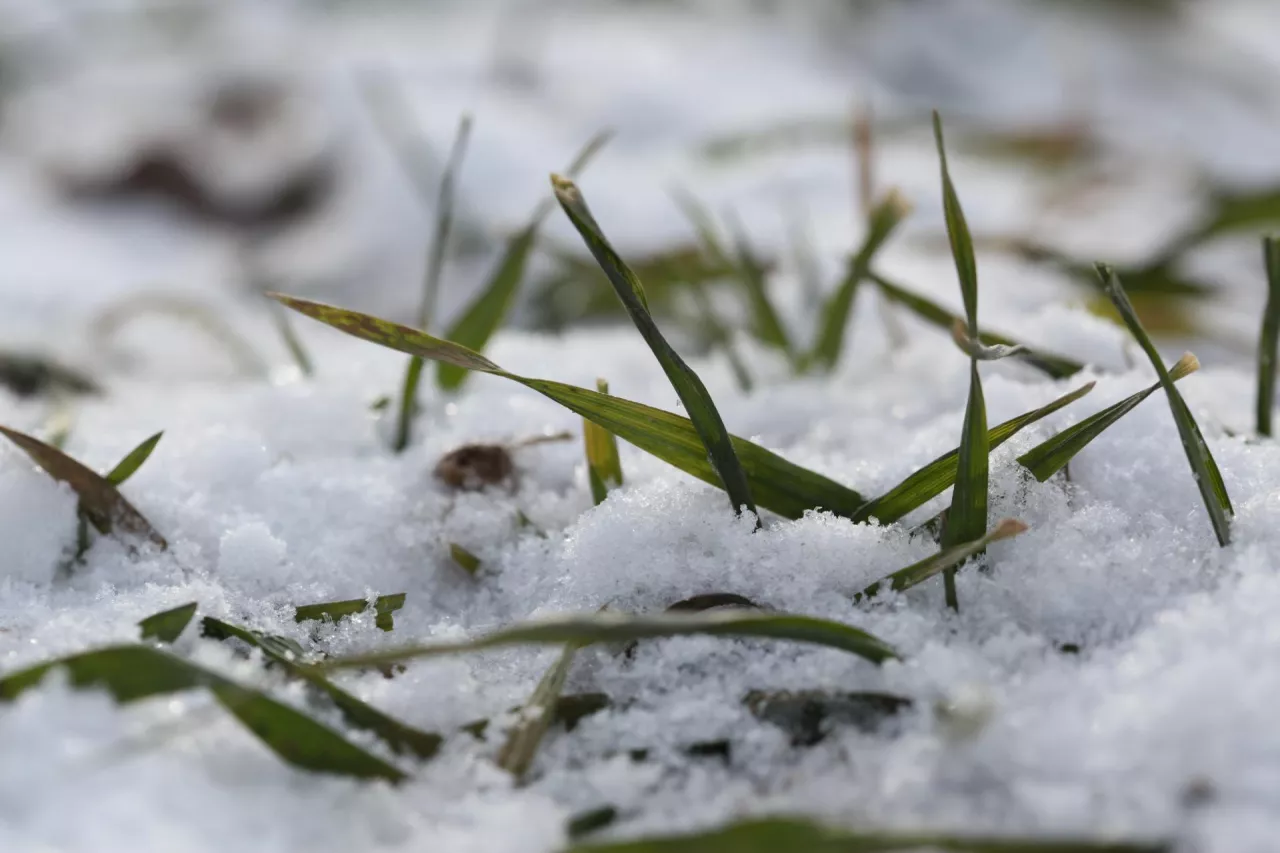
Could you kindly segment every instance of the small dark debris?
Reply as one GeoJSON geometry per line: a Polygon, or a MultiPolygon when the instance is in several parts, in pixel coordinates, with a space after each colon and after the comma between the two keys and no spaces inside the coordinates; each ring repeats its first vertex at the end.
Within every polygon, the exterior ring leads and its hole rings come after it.
{"type": "Polygon", "coordinates": [[[667,612],[701,612],[717,608],[760,609],[759,605],[746,597],[733,593],[708,593],[693,596],[671,605],[667,608],[667,612]]]}
{"type": "Polygon", "coordinates": [[[1210,779],[1203,777],[1195,777],[1187,782],[1180,793],[1180,801],[1183,808],[1189,810],[1208,806],[1218,799],[1217,788],[1210,779]]]}
{"type": "Polygon", "coordinates": [[[608,695],[600,692],[589,692],[586,693],[563,695],[557,700],[554,719],[562,723],[566,731],[572,731],[581,720],[611,706],[611,701],[608,695]]]}
{"type": "Polygon", "coordinates": [[[869,692],[832,692],[817,690],[795,691],[770,691],[754,690],[747,693],[742,700],[755,717],[777,726],[790,734],[792,746],[812,746],[824,740],[833,724],[847,724],[865,732],[875,731],[885,720],[913,704],[911,699],[889,694],[869,692]]]}
{"type": "Polygon", "coordinates": [[[566,831],[569,839],[576,839],[588,834],[601,830],[613,824],[618,816],[618,811],[614,806],[607,805],[579,813],[571,817],[567,824],[566,831]]]}
{"type": "Polygon", "coordinates": [[[726,739],[693,743],[683,748],[683,752],[690,758],[718,758],[727,764],[731,758],[731,743],[726,739]]]}
{"type": "Polygon", "coordinates": [[[437,464],[434,470],[434,476],[452,488],[468,491],[478,491],[490,485],[502,484],[512,479],[515,468],[510,454],[506,447],[496,444],[468,444],[446,453],[437,464]]]}
{"type": "Polygon", "coordinates": [[[1058,646],[1058,651],[1063,654],[1078,655],[1081,651],[1081,647],[1075,643],[1063,643],[1058,646]]]}

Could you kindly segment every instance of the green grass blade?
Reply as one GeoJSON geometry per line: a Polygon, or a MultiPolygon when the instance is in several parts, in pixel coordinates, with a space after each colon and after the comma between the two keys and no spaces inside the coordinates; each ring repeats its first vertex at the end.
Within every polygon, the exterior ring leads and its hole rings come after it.
{"type": "MultiPolygon", "coordinates": [[[[1029,470],[1038,481],[1044,482],[1063,467],[1090,443],[1154,392],[1161,388],[1161,383],[1157,382],[1059,433],[1020,456],[1017,461],[1029,470]]],[[[1194,356],[1189,353],[1181,358],[1170,371],[1171,378],[1176,381],[1194,372],[1200,366],[1194,356]]]]}
{"type": "MultiPolygon", "coordinates": [[[[327,620],[337,622],[349,616],[366,611],[371,603],[364,598],[297,606],[295,610],[295,622],[327,620]]],[[[406,597],[405,593],[378,596],[373,603],[375,614],[375,626],[384,631],[391,631],[394,627],[394,613],[403,607],[406,597]]]]}
{"type": "Polygon", "coordinates": [[[934,850],[949,853],[1171,853],[1172,845],[1159,841],[1131,841],[1075,839],[1051,836],[1038,838],[996,837],[893,832],[855,831],[827,827],[799,818],[767,818],[741,821],[721,828],[685,835],[655,837],[624,841],[580,844],[569,849],[566,853],[776,853],[780,851],[804,851],[808,853],[880,853],[934,850]]]}
{"type": "Polygon", "coordinates": [[[142,639],[154,639],[165,644],[174,642],[190,622],[196,612],[197,602],[187,604],[149,616],[139,622],[142,639]]]}
{"type": "Polygon", "coordinates": [[[1012,519],[1005,519],[977,540],[946,548],[888,576],[872,584],[854,596],[855,602],[872,598],[883,588],[899,591],[907,590],[935,576],[939,573],[957,567],[966,560],[984,550],[991,543],[1019,535],[1027,529],[1025,523],[1012,519]]]}
{"type": "MultiPolygon", "coordinates": [[[[272,297],[297,311],[354,336],[399,351],[508,378],[538,392],[637,447],[714,486],[724,488],[691,421],[687,418],[639,403],[562,383],[510,374],[485,357],[462,346],[389,321],[304,299],[276,294],[272,297]]],[[[807,510],[820,509],[848,518],[866,504],[866,499],[855,491],[817,473],[801,467],[745,439],[730,436],[758,505],[788,518],[800,518],[807,510]]]]}
{"type": "MultiPolygon", "coordinates": [[[[873,517],[885,524],[895,522],[943,492],[956,481],[960,448],[956,448],[915,472],[890,491],[859,508],[852,516],[853,521],[865,521],[873,517]]],[[[1020,431],[1086,395],[1093,389],[1094,383],[1090,382],[1042,407],[999,424],[988,431],[987,440],[990,450],[994,450],[1020,431]]]]}
{"type": "Polygon", "coordinates": [[[0,679],[0,700],[11,701],[40,682],[51,669],[65,669],[74,687],[104,687],[121,703],[200,688],[208,688],[226,708],[283,760],[303,769],[362,778],[380,778],[395,782],[405,779],[405,773],[348,741],[335,732],[290,707],[152,646],[121,645],[73,655],[30,667],[0,679]]]}
{"type": "Polygon", "coordinates": [[[554,717],[556,708],[574,658],[579,647],[571,642],[540,681],[526,704],[521,708],[518,721],[510,731],[496,758],[497,765],[512,774],[519,783],[523,781],[534,760],[537,750],[550,727],[554,717]]]}
{"type": "Polygon", "coordinates": [[[460,544],[452,542],[448,544],[451,559],[468,574],[474,577],[479,571],[481,567],[481,559],[460,544]]]}
{"type": "Polygon", "coordinates": [[[152,453],[163,435],[163,430],[146,439],[127,455],[109,472],[105,476],[106,480],[116,486],[122,485],[145,463],[152,453]]]}
{"type": "Polygon", "coordinates": [[[1268,285],[1268,295],[1264,310],[1258,349],[1257,431],[1260,435],[1271,436],[1275,394],[1277,345],[1280,340],[1280,240],[1275,237],[1266,237],[1263,241],[1264,262],[1268,285]]]}
{"type": "Polygon", "coordinates": [[[438,751],[443,740],[440,735],[415,729],[381,712],[329,681],[319,673],[301,664],[300,648],[290,641],[253,631],[207,616],[202,622],[202,636],[223,640],[234,638],[262,651],[272,663],[282,668],[290,677],[305,680],[315,696],[325,699],[338,710],[349,726],[378,735],[396,754],[414,756],[423,760],[431,759],[438,751]]]}
{"type": "Polygon", "coordinates": [[[895,191],[891,189],[872,210],[868,222],[868,231],[860,248],[849,260],[844,277],[838,287],[821,309],[818,334],[808,362],[827,370],[834,368],[844,347],[846,332],[859,284],[868,274],[875,255],[910,211],[910,205],[895,191]]]}
{"type": "Polygon", "coordinates": [[[737,610],[693,614],[681,613],[636,616],[612,612],[566,616],[518,624],[468,641],[411,646],[374,652],[356,657],[331,659],[315,665],[324,669],[376,666],[413,659],[480,650],[514,644],[548,644],[618,642],[691,635],[768,638],[820,645],[852,653],[878,664],[899,657],[890,646],[864,631],[838,622],[795,614],[754,612],[737,610]]]}
{"type": "Polygon", "coordinates": [[[680,357],[662,335],[649,312],[642,285],[609,243],[591,214],[577,186],[564,177],[552,176],[557,200],[602,268],[635,325],[659,362],[685,408],[728,495],[735,512],[756,510],[749,483],[726,427],[705,386],[697,375],[680,357]]]}
{"type": "Polygon", "coordinates": [[[724,328],[711,303],[702,284],[698,282],[690,282],[688,286],[692,300],[699,314],[699,321],[713,346],[717,346],[723,351],[740,389],[745,393],[749,393],[753,387],[753,381],[734,345],[730,332],[724,328]]]}
{"type": "Polygon", "coordinates": [[[116,530],[146,539],[161,550],[167,548],[167,542],[152,526],[143,515],[124,498],[113,483],[52,446],[21,432],[0,426],[0,432],[21,449],[40,467],[53,478],[69,485],[79,498],[81,509],[98,530],[105,534],[116,530]]]}
{"type": "MultiPolygon", "coordinates": [[[[453,144],[441,179],[435,208],[436,220],[425,269],[423,295],[417,318],[418,326],[424,330],[430,328],[438,295],[440,280],[454,216],[456,182],[471,131],[471,116],[464,114],[460,119],[453,144]]],[[[397,453],[405,451],[411,441],[412,425],[418,411],[418,389],[424,364],[420,357],[410,356],[402,386],[392,449],[397,453]]]]}
{"type": "MultiPolygon", "coordinates": [[[[554,207],[549,200],[545,200],[535,208],[529,222],[509,240],[493,273],[481,291],[446,332],[447,338],[473,350],[482,351],[507,316],[524,276],[526,266],[537,241],[542,225],[554,207]]],[[[612,133],[602,132],[591,138],[575,157],[566,173],[571,176],[578,175],[610,138],[612,133]]],[[[438,381],[441,388],[455,391],[465,380],[467,373],[454,365],[441,364],[438,369],[438,381]]]]}
{"type": "MultiPolygon", "coordinates": [[[[929,300],[899,286],[872,272],[868,277],[889,300],[905,307],[921,319],[946,331],[954,330],[957,320],[963,323],[964,319],[929,300]]],[[[1085,364],[1038,350],[1003,335],[984,331],[979,333],[979,341],[986,346],[1023,347],[1012,356],[1056,379],[1067,378],[1082,370],[1085,364]]]]}
{"type": "Polygon", "coordinates": [[[950,175],[946,157],[941,118],[935,110],[933,116],[933,128],[940,164],[944,213],[948,236],[960,283],[968,332],[970,337],[976,338],[978,334],[977,311],[978,288],[976,265],[972,238],[950,175]]]}
{"type": "MultiPolygon", "coordinates": [[[[978,367],[978,353],[970,348],[970,386],[957,462],[957,474],[950,507],[947,514],[941,544],[945,550],[980,538],[987,529],[987,513],[990,445],[984,397],[978,367]]],[[[934,111],[933,126],[940,164],[944,211],[949,241],[955,262],[965,310],[965,338],[975,342],[979,336],[977,317],[978,285],[973,243],[962,208],[949,173],[940,115],[934,111]]],[[[944,569],[947,606],[958,609],[954,580],[955,568],[944,569]]]]}
{"type": "Polygon", "coordinates": [[[768,293],[765,267],[758,259],[740,222],[733,218],[730,222],[735,252],[735,268],[747,297],[753,319],[752,328],[757,338],[762,342],[784,353],[793,365],[796,360],[796,352],[785,326],[768,293]]]}
{"type": "MultiPolygon", "coordinates": [[[[611,433],[588,420],[584,419],[583,430],[588,476],[594,502],[597,506],[606,499],[608,491],[622,485],[623,479],[620,457],[615,436],[611,433]]],[[[603,379],[597,379],[597,390],[603,394],[608,394],[608,383],[603,379]]]]}
{"type": "Polygon", "coordinates": [[[1183,447],[1219,543],[1224,547],[1230,542],[1230,521],[1234,512],[1222,476],[1193,416],[1175,385],[1171,376],[1133,309],[1118,278],[1108,266],[1099,263],[1097,272],[1109,297],[1129,329],[1151,361],[1165,390],[1183,447]]]}

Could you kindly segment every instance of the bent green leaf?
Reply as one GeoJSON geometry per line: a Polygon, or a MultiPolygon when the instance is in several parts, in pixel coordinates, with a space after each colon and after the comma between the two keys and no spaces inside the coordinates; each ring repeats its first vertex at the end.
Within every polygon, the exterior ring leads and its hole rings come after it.
{"type": "Polygon", "coordinates": [[[1272,436],[1272,419],[1274,408],[1277,348],[1280,341],[1280,238],[1268,237],[1263,240],[1264,262],[1268,286],[1268,294],[1265,305],[1258,349],[1258,383],[1256,420],[1258,435],[1272,436]]]}
{"type": "Polygon", "coordinates": [[[955,568],[971,557],[983,551],[991,543],[1016,536],[1028,529],[1024,523],[1014,519],[1005,519],[981,537],[973,541],[945,548],[937,553],[893,573],[869,586],[854,596],[855,603],[875,597],[882,589],[887,588],[893,591],[905,591],[935,576],[941,572],[955,568]]]}
{"type": "Polygon", "coordinates": [[[839,622],[795,614],[742,611],[724,611],[694,614],[678,613],[638,616],[606,611],[589,615],[572,615],[518,624],[471,640],[395,648],[353,657],[330,659],[314,665],[321,669],[379,666],[413,659],[474,651],[514,644],[547,644],[619,642],[691,635],[768,638],[820,645],[854,654],[877,664],[899,656],[890,646],[867,632],[839,622]]]}
{"type": "Polygon", "coordinates": [[[721,828],[684,835],[652,837],[626,841],[578,844],[565,853],[775,853],[779,851],[804,851],[808,853],[880,853],[934,850],[949,853],[1169,853],[1173,846],[1163,841],[1128,841],[1100,838],[1096,840],[1053,836],[1031,837],[1002,837],[874,831],[855,831],[828,827],[799,818],[766,818],[741,821],[721,828]]]}
{"type": "MultiPolygon", "coordinates": [[[[588,478],[595,505],[603,503],[609,491],[622,485],[623,477],[620,458],[615,438],[613,434],[584,418],[583,429],[588,478]]],[[[597,379],[597,390],[603,394],[608,394],[608,383],[603,379],[597,379]]]]}
{"type": "MultiPolygon", "coordinates": [[[[1067,429],[1060,432],[1018,457],[1017,461],[1029,470],[1038,481],[1043,482],[1060,470],[1095,439],[1153,393],[1161,388],[1161,382],[1156,383],[1102,410],[1067,429]]],[[[1175,382],[1189,375],[1200,367],[1194,355],[1187,353],[1170,370],[1171,377],[1175,382]]]]}
{"type": "Polygon", "coordinates": [[[262,651],[268,660],[283,669],[288,676],[306,681],[313,699],[322,699],[338,710],[346,723],[354,728],[370,732],[379,737],[397,754],[414,756],[425,761],[435,756],[443,740],[440,735],[415,729],[379,711],[331,682],[318,672],[302,664],[304,654],[299,646],[291,640],[251,630],[207,616],[202,622],[202,636],[222,640],[234,638],[262,651]]]}
{"type": "MultiPolygon", "coordinates": [[[[509,239],[493,273],[478,295],[447,330],[445,337],[474,350],[482,351],[505,318],[523,279],[528,260],[537,242],[541,227],[553,208],[551,200],[544,200],[537,205],[526,226],[509,239]]],[[[593,136],[575,157],[566,172],[570,177],[579,174],[613,134],[606,131],[593,136]]],[[[440,388],[454,390],[461,386],[467,375],[466,371],[448,363],[440,363],[437,374],[440,388]]]]}
{"type": "Polygon", "coordinates": [[[1224,547],[1230,542],[1230,522],[1234,512],[1222,476],[1193,416],[1175,385],[1171,376],[1133,309],[1118,278],[1108,266],[1099,263],[1097,272],[1109,297],[1127,326],[1150,360],[1166,393],[1185,453],[1220,545],[1224,547]]]}
{"type": "Polygon", "coordinates": [[[594,219],[579,189],[571,180],[552,175],[552,183],[560,205],[601,267],[634,324],[659,362],[685,408],[735,512],[746,510],[756,514],[756,509],[749,483],[726,427],[706,387],[693,369],[687,365],[664,338],[649,312],[642,284],[613,248],[594,219]]]}
{"type": "MultiPolygon", "coordinates": [[[[299,623],[311,620],[328,620],[337,622],[349,616],[364,612],[371,605],[367,598],[338,601],[299,606],[295,608],[295,622],[299,623]]],[[[373,603],[375,614],[375,626],[384,631],[391,631],[394,627],[394,613],[404,606],[406,593],[378,596],[373,603]]]]}
{"type": "MultiPolygon", "coordinates": [[[[977,338],[982,344],[992,347],[1001,346],[1020,349],[1007,354],[1056,379],[1067,378],[1084,369],[1084,364],[1060,356],[1043,352],[1006,336],[981,330],[977,338]]],[[[872,271],[868,277],[888,299],[907,308],[921,319],[946,331],[952,330],[957,322],[964,323],[964,319],[920,295],[905,289],[872,271]]]]}
{"type": "Polygon", "coordinates": [[[868,231],[860,248],[849,260],[845,274],[837,288],[821,309],[818,334],[808,361],[826,370],[832,370],[837,363],[844,346],[846,332],[859,284],[868,274],[875,255],[910,211],[910,204],[895,190],[890,190],[872,210],[868,222],[868,231]]]}
{"type": "Polygon", "coordinates": [[[448,545],[451,560],[470,575],[475,576],[481,567],[481,559],[460,544],[451,542],[448,545]]]}
{"type": "Polygon", "coordinates": [[[142,639],[153,639],[166,644],[174,642],[178,638],[194,616],[197,608],[197,602],[192,602],[181,606],[154,614],[138,622],[142,639]]]}
{"type": "Polygon", "coordinates": [[[167,547],[167,542],[137,509],[124,498],[113,483],[56,448],[21,432],[0,426],[0,432],[21,449],[40,467],[53,478],[69,485],[79,498],[81,509],[98,530],[105,534],[117,531],[146,539],[162,551],[167,547]]]}
{"type": "Polygon", "coordinates": [[[379,778],[394,782],[404,780],[406,773],[356,746],[329,728],[256,690],[245,688],[219,675],[152,646],[121,645],[73,655],[29,667],[0,679],[0,700],[10,701],[41,682],[47,673],[56,668],[64,669],[75,687],[101,687],[109,690],[117,701],[123,703],[200,688],[210,689],[219,702],[285,762],[304,769],[368,779],[379,778]]]}
{"type": "MultiPolygon", "coordinates": [[[[646,405],[567,384],[526,377],[507,372],[486,357],[455,343],[435,338],[420,331],[365,314],[304,299],[274,294],[274,298],[291,308],[356,337],[407,353],[510,379],[548,397],[635,446],[712,485],[723,488],[721,480],[709,461],[701,438],[689,419],[646,405]]],[[[808,510],[824,510],[849,518],[867,502],[858,492],[793,463],[747,440],[730,436],[754,497],[762,507],[788,518],[799,518],[808,510]]]]}

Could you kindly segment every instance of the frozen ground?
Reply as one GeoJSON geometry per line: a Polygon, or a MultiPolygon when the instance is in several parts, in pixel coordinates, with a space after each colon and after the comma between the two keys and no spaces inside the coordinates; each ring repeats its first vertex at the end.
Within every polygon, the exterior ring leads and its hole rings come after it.
{"type": "MultiPolygon", "coordinates": [[[[566,819],[606,803],[619,809],[618,836],[710,826],[744,815],[797,813],[862,827],[1174,837],[1189,851],[1269,851],[1280,830],[1280,743],[1272,710],[1279,704],[1280,448],[1251,439],[1253,376],[1248,360],[1263,287],[1252,240],[1205,258],[1226,292],[1208,316],[1214,340],[1192,342],[1206,369],[1181,383],[1222,469],[1237,511],[1233,546],[1218,549],[1162,397],[1152,397],[1071,463],[1071,482],[1027,483],[1012,459],[1035,442],[1153,381],[1120,330],[1073,307],[1070,286],[1037,269],[980,256],[983,320],[1099,369],[1058,384],[1006,363],[983,367],[991,423],[1024,412],[1096,377],[1090,396],[1011,441],[992,456],[992,516],[1024,519],[1031,532],[990,549],[991,572],[959,575],[960,616],[946,612],[936,583],[872,607],[852,604],[851,593],[930,552],[902,526],[855,526],[821,513],[752,531],[716,491],[624,446],[625,487],[593,509],[579,441],[520,449],[516,490],[454,495],[430,476],[441,454],[467,441],[518,439],[581,426],[575,417],[532,392],[480,375],[452,399],[428,390],[418,441],[395,457],[369,404],[398,386],[404,358],[298,321],[318,368],[312,381],[297,377],[242,279],[245,248],[230,231],[178,224],[152,209],[73,206],[48,189],[49,163],[94,169],[121,149],[127,128],[164,126],[184,90],[137,94],[156,66],[84,47],[69,30],[58,44],[93,67],[14,106],[15,140],[0,157],[0,331],[7,345],[36,345],[103,374],[109,394],[74,406],[68,452],[102,470],[158,428],[166,437],[124,492],[172,543],[168,553],[134,556],[104,537],[69,581],[52,580],[75,535],[76,500],[11,448],[0,451],[0,670],[135,636],[138,618],[183,603],[336,653],[470,633],[553,611],[658,610],[697,593],[719,591],[864,627],[901,649],[905,660],[880,667],[832,651],[775,643],[685,638],[581,653],[569,689],[608,693],[614,705],[545,742],[531,784],[519,789],[490,762],[496,743],[457,734],[401,787],[300,773],[281,763],[199,693],[118,709],[104,694],[71,691],[55,678],[0,712],[0,850],[342,850],[553,851],[566,847],[566,819]],[[891,690],[917,703],[875,735],[843,727],[806,749],[741,705],[748,689],[891,690]],[[182,323],[151,317],[105,341],[93,321],[119,301],[162,290],[201,300],[238,329],[274,369],[255,377],[182,323]],[[405,591],[391,636],[361,617],[313,637],[291,619],[296,604],[405,591]],[[474,579],[449,561],[447,542],[469,547],[484,563],[474,579]],[[729,757],[688,758],[688,745],[728,739],[729,757]],[[93,95],[69,127],[47,123],[84,92],[93,95]]],[[[708,134],[846,108],[855,79],[892,104],[924,101],[889,43],[859,34],[853,60],[794,21],[761,22],[713,6],[688,18],[661,7],[602,13],[567,6],[547,25],[536,94],[491,78],[491,11],[464,5],[437,18],[346,11],[336,20],[232,18],[268,68],[293,55],[326,101],[291,131],[320,145],[334,132],[360,170],[324,217],[249,248],[277,285],[353,305],[401,312],[414,302],[427,218],[357,113],[347,74],[371,66],[398,70],[432,140],[446,140],[461,109],[478,121],[463,183],[463,203],[500,228],[518,223],[581,141],[603,124],[620,133],[582,183],[602,224],[623,248],[658,247],[681,232],[665,189],[683,183],[736,205],[764,247],[784,231],[779,205],[804,203],[831,272],[856,238],[846,152],[779,157],[741,168],[705,166],[688,153],[708,134]]],[[[1125,64],[1122,35],[1109,26],[1048,24],[988,2],[978,16],[1023,34],[1026,55],[1051,31],[1098,50],[1097,119],[1144,158],[1128,184],[1075,217],[1061,239],[1118,260],[1147,248],[1186,216],[1187,162],[1237,181],[1280,176],[1274,107],[1187,84],[1210,62],[1207,32],[1258,68],[1270,61],[1256,36],[1275,15],[1240,1],[1153,46],[1150,69],[1125,64]]],[[[958,442],[968,366],[947,337],[903,319],[908,339],[892,349],[872,300],[862,300],[844,363],[830,378],[793,380],[769,353],[741,343],[765,383],[745,396],[720,358],[694,361],[732,430],[870,495],[878,493],[958,442]]],[[[414,664],[396,678],[344,677],[352,692],[414,726],[445,733],[523,702],[555,652],[520,648],[414,664]]],[[[583,386],[607,376],[613,393],[674,410],[678,402],[633,330],[605,327],[553,337],[506,330],[490,349],[497,363],[583,386]]],[[[1011,83],[989,100],[981,74],[957,75],[947,103],[1000,120],[1033,103],[1045,118],[1060,114],[1061,79],[1050,62],[1011,78],[996,60],[989,73],[1011,83]]],[[[954,177],[976,231],[1026,219],[1036,177],[957,158],[954,177]]],[[[924,133],[881,151],[881,182],[904,186],[922,232],[940,224],[936,165],[924,133]]],[[[950,259],[899,239],[882,256],[881,269],[952,305],[959,304],[950,259]]],[[[263,681],[262,668],[188,632],[181,651],[247,681],[263,681]]],[[[907,20],[880,24],[922,55],[968,67],[938,35],[907,20]]],[[[0,395],[0,423],[40,433],[59,408],[0,395]]],[[[445,312],[462,303],[479,278],[463,263],[446,278],[445,312]]],[[[924,519],[946,504],[945,495],[906,520],[924,519]]],[[[783,302],[799,303],[787,272],[783,302]]]]}

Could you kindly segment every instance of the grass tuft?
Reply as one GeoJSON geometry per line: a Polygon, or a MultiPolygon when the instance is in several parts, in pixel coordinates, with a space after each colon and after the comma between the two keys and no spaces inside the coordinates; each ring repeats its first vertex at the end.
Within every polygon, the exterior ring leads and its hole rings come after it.
{"type": "Polygon", "coordinates": [[[942,572],[954,569],[971,557],[982,552],[990,543],[1018,536],[1028,529],[1026,523],[1013,519],[1005,519],[976,540],[944,548],[939,552],[896,572],[873,584],[854,596],[855,603],[875,597],[887,583],[889,589],[897,592],[904,591],[918,585],[942,572]]]}

